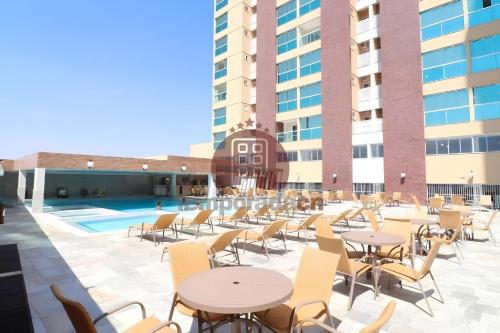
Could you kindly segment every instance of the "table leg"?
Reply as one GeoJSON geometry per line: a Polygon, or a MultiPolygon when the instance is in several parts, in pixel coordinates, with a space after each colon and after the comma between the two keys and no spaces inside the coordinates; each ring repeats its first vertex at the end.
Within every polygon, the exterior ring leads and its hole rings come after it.
{"type": "MultiPolygon", "coordinates": [[[[372,255],[372,269],[374,276],[374,282],[375,288],[374,299],[376,299],[379,294],[379,271],[377,265],[377,259],[375,255],[372,255]]],[[[377,252],[379,249],[379,247],[377,247],[377,252]]]]}

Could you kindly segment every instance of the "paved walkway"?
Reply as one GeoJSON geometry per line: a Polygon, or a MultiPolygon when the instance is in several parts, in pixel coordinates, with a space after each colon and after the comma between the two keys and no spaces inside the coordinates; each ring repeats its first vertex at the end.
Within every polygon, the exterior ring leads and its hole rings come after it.
{"type": "MultiPolygon", "coordinates": [[[[144,303],[149,314],[154,314],[166,321],[172,298],[172,283],[168,260],[160,262],[162,246],[155,246],[148,240],[141,242],[135,237],[127,238],[126,232],[95,234],[86,234],[57,222],[49,214],[40,214],[34,219],[23,206],[7,209],[6,224],[0,226],[0,244],[17,243],[20,249],[23,269],[36,332],[61,333],[74,331],[61,306],[53,297],[48,286],[52,283],[58,284],[67,295],[82,302],[94,316],[125,300],[138,300],[144,303]]],[[[443,304],[431,297],[430,302],[435,314],[434,318],[427,315],[425,303],[418,291],[405,285],[404,289],[394,288],[388,291],[382,278],[382,295],[374,301],[370,280],[361,280],[364,286],[356,286],[356,298],[351,311],[347,312],[348,288],[339,277],[334,285],[330,308],[342,332],[358,332],[362,326],[374,320],[390,299],[398,300],[395,315],[383,332],[498,332],[500,313],[500,264],[500,247],[484,241],[466,241],[463,251],[466,259],[462,266],[458,264],[450,249],[444,247],[432,270],[447,303],[443,304]]],[[[305,242],[291,238],[287,241],[288,252],[283,254],[281,248],[271,252],[271,257],[267,258],[260,253],[260,247],[249,247],[246,254],[241,254],[241,264],[265,267],[281,272],[293,280],[305,242]]],[[[138,309],[132,309],[116,315],[109,321],[99,325],[100,332],[119,332],[140,318],[138,309]]],[[[180,323],[184,331],[196,332],[196,326],[191,319],[176,313],[173,318],[180,323]]],[[[345,203],[326,207],[327,212],[340,211],[351,204],[345,203]]],[[[399,208],[384,208],[383,214],[395,215],[403,210],[399,208]]],[[[435,296],[431,281],[424,280],[423,285],[435,296]]],[[[500,239],[500,227],[494,226],[494,231],[500,239]]],[[[215,233],[228,229],[216,227],[215,233]]],[[[476,214],[476,218],[485,218],[484,214],[476,214]]],[[[316,247],[316,242],[310,242],[310,246],[316,247]]],[[[183,234],[184,239],[194,238],[183,234]]],[[[487,237],[481,233],[478,238],[487,237]]]]}

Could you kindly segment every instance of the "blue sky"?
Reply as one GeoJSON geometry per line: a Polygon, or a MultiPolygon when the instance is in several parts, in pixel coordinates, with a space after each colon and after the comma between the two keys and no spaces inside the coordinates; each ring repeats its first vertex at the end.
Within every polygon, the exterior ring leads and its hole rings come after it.
{"type": "Polygon", "coordinates": [[[0,1],[0,158],[16,158],[38,151],[45,151],[123,156],[146,156],[160,154],[189,154],[189,144],[210,141],[213,0],[73,0],[69,1],[49,0],[0,1]]]}

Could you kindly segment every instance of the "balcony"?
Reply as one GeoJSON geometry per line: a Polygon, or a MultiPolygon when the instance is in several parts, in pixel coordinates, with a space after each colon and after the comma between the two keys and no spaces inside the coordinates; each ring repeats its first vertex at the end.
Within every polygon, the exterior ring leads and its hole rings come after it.
{"type": "Polygon", "coordinates": [[[369,52],[364,53],[359,55],[357,65],[358,71],[357,76],[359,77],[366,76],[370,74],[380,72],[380,49],[376,49],[378,50],[373,51],[373,55],[369,52]]]}
{"type": "Polygon", "coordinates": [[[357,43],[360,43],[374,38],[379,37],[378,26],[378,15],[374,15],[376,16],[373,16],[358,22],[357,27],[357,35],[356,39],[357,43]]]}
{"type": "Polygon", "coordinates": [[[364,111],[381,108],[381,87],[379,84],[378,86],[370,87],[359,89],[358,94],[358,111],[364,111]]]}
{"type": "Polygon", "coordinates": [[[317,30],[312,32],[305,35],[300,38],[300,46],[304,46],[318,40],[320,40],[321,36],[321,33],[319,29],[317,30]]]}
{"type": "Polygon", "coordinates": [[[251,55],[255,55],[257,52],[257,38],[252,38],[250,45],[250,53],[251,55]]]}
{"type": "Polygon", "coordinates": [[[358,11],[366,8],[373,4],[378,3],[378,0],[357,0],[356,3],[356,10],[358,11]]]}
{"type": "Polygon", "coordinates": [[[255,31],[257,28],[257,14],[252,14],[250,21],[250,25],[249,28],[251,31],[255,31]]]}
{"type": "Polygon", "coordinates": [[[363,121],[357,121],[352,123],[352,134],[355,135],[363,134],[378,133],[382,132],[382,119],[371,119],[373,120],[363,121]]]}
{"type": "Polygon", "coordinates": [[[298,35],[297,37],[299,42],[299,46],[304,46],[314,42],[320,40],[321,34],[320,30],[321,24],[319,16],[318,18],[313,19],[302,24],[298,28],[298,35]]]}
{"type": "Polygon", "coordinates": [[[276,133],[278,142],[282,143],[285,142],[294,142],[298,140],[298,138],[297,131],[289,131],[285,132],[276,133]]]}
{"type": "Polygon", "coordinates": [[[255,80],[256,79],[257,69],[257,65],[256,63],[252,63],[250,66],[250,78],[251,80],[255,80]]]}
{"type": "Polygon", "coordinates": [[[250,95],[250,103],[251,105],[255,105],[256,103],[256,88],[252,88],[250,95]]]}

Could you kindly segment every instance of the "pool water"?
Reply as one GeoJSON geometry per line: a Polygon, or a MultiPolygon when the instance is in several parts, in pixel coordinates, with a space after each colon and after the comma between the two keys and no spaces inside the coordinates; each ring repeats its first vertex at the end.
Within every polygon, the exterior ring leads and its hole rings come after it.
{"type": "Polygon", "coordinates": [[[152,197],[145,198],[100,198],[78,199],[49,199],[45,200],[44,211],[56,217],[60,220],[92,233],[126,230],[129,226],[145,222],[154,223],[162,213],[175,212],[180,212],[179,217],[187,217],[191,218],[195,216],[197,208],[204,209],[208,203],[202,199],[198,200],[192,199],[173,199],[167,198],[160,199],[152,197]],[[156,210],[156,204],[161,201],[161,210],[156,210]]]}

